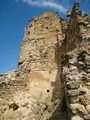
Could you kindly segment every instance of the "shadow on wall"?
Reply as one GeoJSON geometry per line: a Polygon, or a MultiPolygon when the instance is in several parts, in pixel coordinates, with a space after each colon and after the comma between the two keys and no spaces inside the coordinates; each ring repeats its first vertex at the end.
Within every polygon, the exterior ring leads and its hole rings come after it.
{"type": "Polygon", "coordinates": [[[52,99],[51,101],[57,103],[57,101],[59,101],[56,108],[55,109],[52,115],[49,119],[50,120],[67,120],[67,119],[66,115],[67,116],[66,110],[67,111],[66,103],[64,91],[64,82],[61,78],[61,58],[64,54],[65,56],[66,50],[66,42],[65,40],[62,46],[57,45],[59,44],[57,43],[55,50],[55,60],[57,64],[57,69],[58,67],[56,78],[54,86],[52,83],[52,85],[54,88],[53,92],[52,99]]]}

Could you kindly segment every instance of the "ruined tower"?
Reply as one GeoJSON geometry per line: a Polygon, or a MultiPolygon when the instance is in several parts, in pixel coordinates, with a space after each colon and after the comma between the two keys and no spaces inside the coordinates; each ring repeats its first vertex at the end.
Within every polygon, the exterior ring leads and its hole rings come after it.
{"type": "Polygon", "coordinates": [[[58,16],[57,12],[49,11],[39,16],[35,17],[29,21],[28,25],[25,29],[25,34],[20,46],[20,53],[18,65],[16,69],[4,74],[0,74],[0,120],[39,120],[90,120],[90,16],[81,12],[79,9],[79,4],[75,3],[71,11],[67,11],[67,16],[70,17],[69,23],[64,19],[58,16]]]}

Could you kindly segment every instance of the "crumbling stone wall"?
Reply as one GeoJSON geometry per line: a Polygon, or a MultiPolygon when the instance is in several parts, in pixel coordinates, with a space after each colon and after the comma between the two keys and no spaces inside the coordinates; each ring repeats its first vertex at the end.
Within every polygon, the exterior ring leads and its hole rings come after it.
{"type": "Polygon", "coordinates": [[[0,74],[0,98],[7,99],[8,100],[10,96],[13,96],[14,91],[18,91],[24,89],[25,88],[25,84],[22,80],[18,79],[20,80],[16,80],[15,76],[15,72],[13,70],[13,72],[5,74],[0,74]]]}
{"type": "Polygon", "coordinates": [[[4,80],[5,85],[1,88],[1,92],[3,96],[1,100],[2,102],[5,98],[5,100],[0,110],[1,114],[0,119],[6,119],[4,120],[12,119],[17,120],[18,117],[18,119],[22,120],[24,119],[28,120],[29,119],[41,120],[52,119],[50,120],[59,119],[66,119],[66,112],[63,117],[63,115],[61,111],[61,107],[63,102],[64,93],[63,88],[63,84],[60,77],[61,75],[61,56],[65,54],[66,52],[66,44],[65,33],[67,28],[67,24],[66,20],[63,19],[58,16],[55,12],[50,11],[41,15],[30,20],[29,25],[26,27],[25,32],[24,38],[21,44],[20,49],[20,56],[18,66],[16,70],[10,72],[5,75],[3,75],[0,79],[2,81],[1,86],[4,80]],[[7,79],[10,84],[6,85],[7,79]],[[26,115],[26,113],[29,114],[33,114],[30,116],[31,115],[26,115]],[[3,95],[2,88],[3,90],[5,95],[3,95]],[[5,107],[5,111],[4,112],[3,106],[5,107]],[[15,117],[17,113],[17,118],[15,118],[15,117]],[[19,114],[20,114],[20,118],[19,119],[19,114]],[[18,109],[13,109],[16,108],[18,109]]]}
{"type": "Polygon", "coordinates": [[[90,81],[89,82],[90,78],[90,27],[89,29],[90,23],[89,19],[90,17],[85,14],[82,13],[79,9],[79,4],[77,3],[75,3],[73,8],[71,12],[68,13],[69,16],[70,14],[70,24],[68,30],[67,36],[67,40],[69,43],[68,48],[70,52],[67,53],[64,57],[62,63],[63,68],[62,69],[62,78],[65,82],[65,92],[67,105],[69,118],[67,119],[73,120],[77,120],[75,119],[82,120],[89,120],[90,118],[90,81]],[[71,32],[71,35],[68,34],[71,32]],[[69,45],[72,45],[70,48],[69,45]]]}
{"type": "Polygon", "coordinates": [[[70,17],[69,26],[66,34],[68,46],[68,50],[71,50],[77,47],[79,48],[79,47],[83,46],[86,41],[86,39],[87,41],[89,37],[90,39],[90,16],[88,16],[88,14],[81,13],[83,12],[79,10],[79,4],[77,3],[75,3],[73,7],[72,11],[68,11],[67,13],[67,17],[70,17]]]}
{"type": "Polygon", "coordinates": [[[28,25],[25,30],[24,38],[21,44],[20,49],[20,55],[18,65],[18,67],[14,70],[5,74],[0,74],[0,120],[39,120],[66,120],[68,115],[69,120],[90,120],[90,16],[81,12],[79,9],[79,4],[75,3],[72,11],[67,11],[67,15],[70,19],[69,24],[63,19],[58,16],[56,12],[48,11],[41,15],[30,20],[28,25]],[[66,107],[67,109],[67,115],[66,112],[66,107]]]}
{"type": "Polygon", "coordinates": [[[25,30],[24,40],[22,41],[21,45],[20,49],[21,48],[20,54],[19,65],[20,66],[24,65],[24,69],[28,71],[28,74],[25,75],[28,80],[28,89],[30,89],[30,94],[31,94],[36,98],[44,102],[46,101],[50,102],[48,101],[59,99],[57,98],[61,99],[62,94],[61,89],[61,85],[60,72],[61,74],[60,66],[61,56],[66,53],[65,33],[65,31],[67,28],[67,24],[66,20],[63,19],[58,16],[57,13],[49,11],[49,12],[44,13],[44,14],[34,18],[29,22],[29,24],[25,30]],[[57,83],[56,81],[58,81],[58,85],[57,83]],[[57,90],[54,90],[55,89],[57,90]]]}

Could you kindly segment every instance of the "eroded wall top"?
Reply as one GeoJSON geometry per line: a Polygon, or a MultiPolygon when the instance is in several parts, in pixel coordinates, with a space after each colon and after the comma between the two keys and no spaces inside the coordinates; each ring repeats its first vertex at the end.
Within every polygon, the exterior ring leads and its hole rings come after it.
{"type": "Polygon", "coordinates": [[[67,14],[68,17],[70,17],[69,26],[68,28],[66,38],[67,36],[68,49],[71,50],[77,47],[79,48],[80,47],[84,45],[90,38],[90,16],[88,16],[88,14],[83,13],[79,8],[79,3],[74,3],[74,7],[73,5],[72,11],[68,11],[67,14]]]}
{"type": "Polygon", "coordinates": [[[56,58],[55,53],[56,45],[58,42],[61,47],[63,41],[65,38],[65,31],[67,28],[67,24],[66,20],[63,19],[58,16],[56,12],[48,11],[50,12],[46,12],[43,14],[30,20],[29,25],[26,27],[25,32],[24,39],[22,43],[21,44],[21,48],[20,46],[21,51],[20,52],[19,65],[23,63],[24,62],[29,63],[28,65],[28,69],[35,70],[53,69],[57,67],[56,61],[55,58],[56,58]]]}

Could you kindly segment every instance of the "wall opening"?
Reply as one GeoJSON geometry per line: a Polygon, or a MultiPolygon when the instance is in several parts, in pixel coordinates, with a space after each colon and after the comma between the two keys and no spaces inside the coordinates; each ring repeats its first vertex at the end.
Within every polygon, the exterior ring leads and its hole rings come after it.
{"type": "Polygon", "coordinates": [[[47,92],[50,92],[50,90],[47,90],[47,92]]]}

